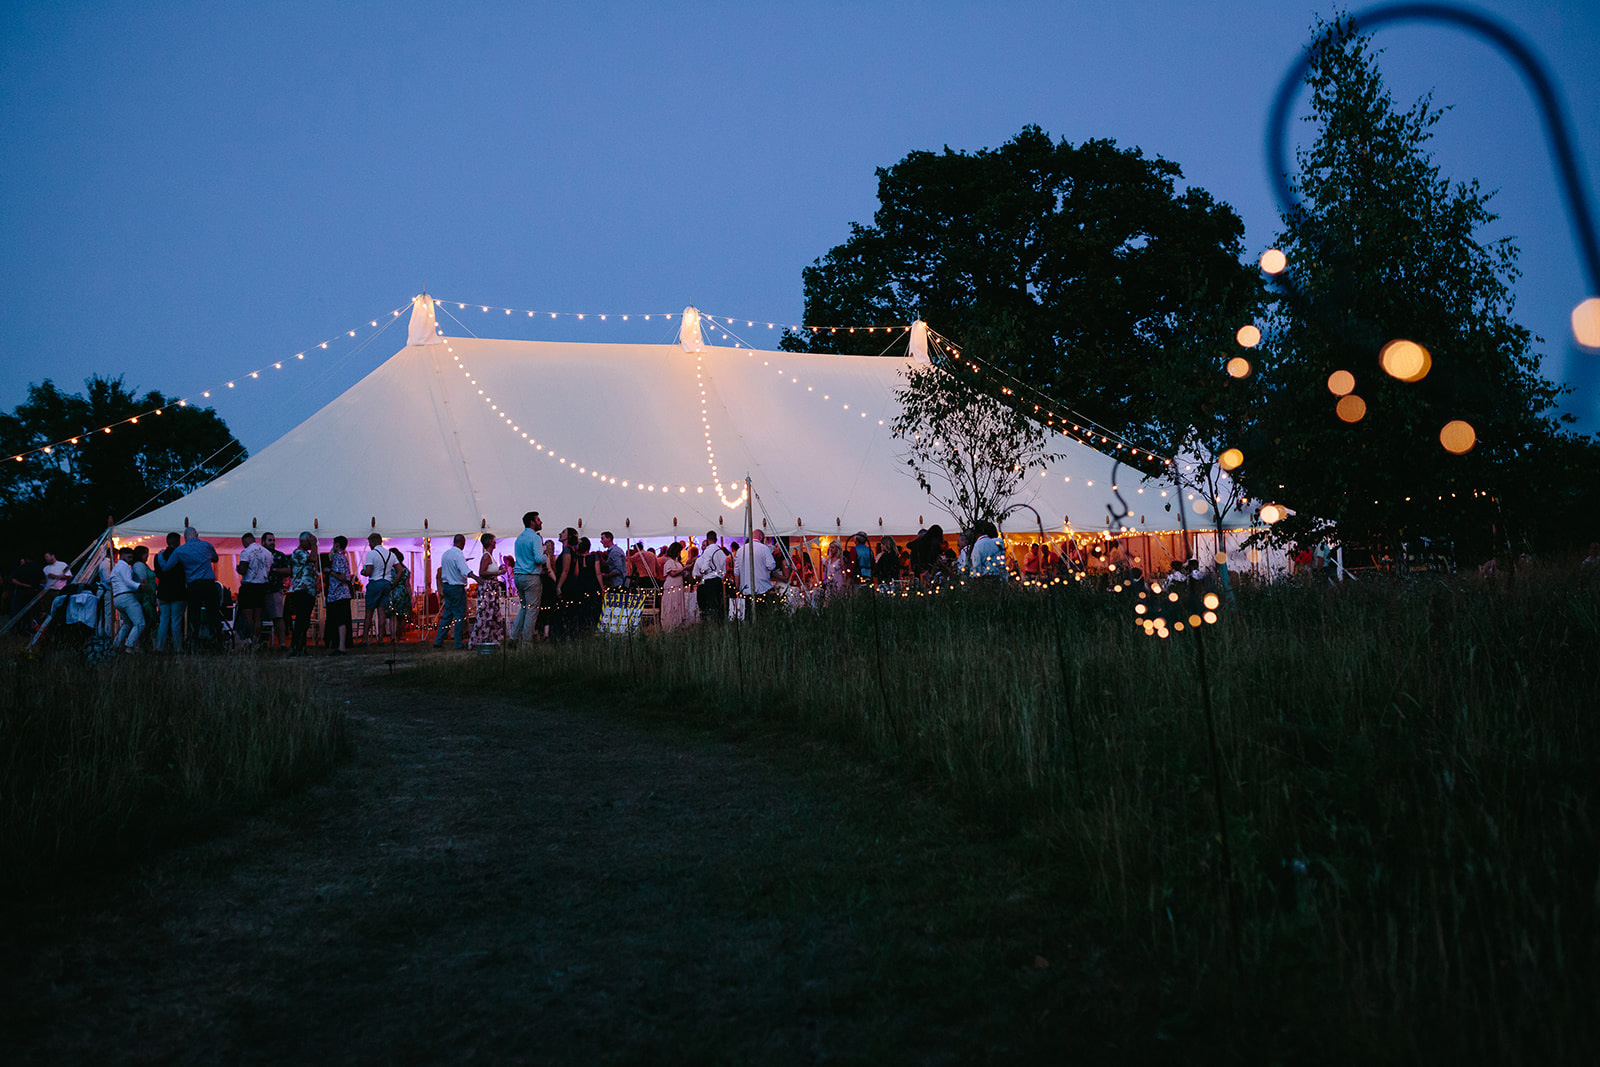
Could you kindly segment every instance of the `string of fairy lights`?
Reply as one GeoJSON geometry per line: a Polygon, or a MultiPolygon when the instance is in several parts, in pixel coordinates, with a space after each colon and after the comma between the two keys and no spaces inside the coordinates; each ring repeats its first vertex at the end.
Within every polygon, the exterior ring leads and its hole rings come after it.
{"type": "Polygon", "coordinates": [[[331,344],[358,338],[363,330],[371,330],[363,344],[382,333],[400,317],[408,304],[367,320],[365,326],[358,326],[309,346],[289,356],[266,363],[209,388],[176,399],[163,406],[152,407],[100,426],[82,429],[78,434],[35,446],[12,455],[13,462],[22,463],[32,456],[53,455],[57,449],[76,446],[94,435],[108,435],[120,428],[139,424],[141,419],[161,416],[170,407],[187,408],[192,404],[212,397],[212,393],[235,388],[243,383],[260,380],[271,372],[283,370],[295,362],[306,360],[307,354],[329,350],[331,344]]]}

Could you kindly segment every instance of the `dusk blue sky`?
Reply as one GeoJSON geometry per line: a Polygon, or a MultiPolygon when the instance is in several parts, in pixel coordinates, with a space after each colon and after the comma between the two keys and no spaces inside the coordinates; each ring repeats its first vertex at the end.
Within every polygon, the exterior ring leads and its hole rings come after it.
{"type": "MultiPolygon", "coordinates": [[[[360,347],[377,319],[421,292],[492,305],[592,313],[584,322],[456,312],[480,335],[663,342],[672,333],[658,322],[598,323],[593,314],[677,311],[690,302],[713,314],[798,322],[802,271],[876,208],[874,171],[917,149],[995,147],[1031,123],[1073,142],[1104,136],[1166,158],[1244,217],[1251,255],[1269,246],[1278,226],[1261,147],[1273,87],[1329,5],[1282,1],[1242,3],[409,4],[405,3],[6,4],[7,47],[0,63],[0,272],[6,305],[0,407],[11,409],[44,376],[75,390],[89,374],[125,375],[132,386],[188,396],[309,348],[307,358],[210,401],[256,452],[390,356],[405,340],[399,327],[360,347]]],[[[1567,317],[1586,289],[1536,116],[1513,68],[1478,42],[1450,29],[1382,30],[1383,70],[1402,104],[1429,90],[1452,109],[1432,147],[1450,177],[1481,179],[1523,252],[1517,316],[1545,341],[1546,371],[1561,379],[1574,355],[1567,317]]],[[[1479,7],[1509,19],[1545,56],[1567,97],[1590,190],[1600,186],[1600,4],[1504,0],[1479,7]]]]}

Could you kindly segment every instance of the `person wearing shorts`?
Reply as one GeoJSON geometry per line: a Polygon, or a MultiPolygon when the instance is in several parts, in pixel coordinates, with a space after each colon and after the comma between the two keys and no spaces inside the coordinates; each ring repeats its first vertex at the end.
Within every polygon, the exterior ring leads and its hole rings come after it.
{"type": "Polygon", "coordinates": [[[375,531],[368,536],[369,550],[360,572],[362,578],[366,580],[365,617],[362,636],[363,642],[372,637],[375,625],[377,630],[377,640],[381,641],[387,614],[386,607],[388,594],[391,587],[392,561],[387,551],[383,548],[381,535],[375,531]]]}

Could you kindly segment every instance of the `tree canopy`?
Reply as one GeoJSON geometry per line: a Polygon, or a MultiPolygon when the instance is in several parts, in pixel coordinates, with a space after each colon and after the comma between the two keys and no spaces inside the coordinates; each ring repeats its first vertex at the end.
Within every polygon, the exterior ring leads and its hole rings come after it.
{"type": "Polygon", "coordinates": [[[1262,360],[1265,388],[1246,450],[1245,475],[1259,497],[1280,498],[1301,516],[1286,532],[1306,536],[1316,520],[1334,524],[1344,539],[1391,545],[1403,536],[1487,536],[1496,501],[1511,509],[1528,505],[1526,489],[1563,473],[1546,462],[1562,452],[1552,408],[1560,389],[1542,377],[1529,332],[1511,318],[1517,251],[1510,238],[1482,241],[1478,233],[1496,217],[1477,182],[1450,182],[1425,148],[1443,114],[1426,95],[1405,109],[1397,107],[1378,73],[1377,52],[1348,18],[1318,24],[1307,80],[1315,139],[1298,153],[1291,183],[1302,204],[1284,218],[1278,246],[1288,257],[1293,286],[1272,308],[1262,360]],[[1384,371],[1380,354],[1385,343],[1415,341],[1431,354],[1431,369],[1419,380],[1404,381],[1384,371]],[[1341,419],[1329,377],[1347,371],[1366,412],[1354,422],[1341,419]],[[1477,445],[1463,455],[1441,445],[1441,429],[1455,419],[1473,428],[1477,445]]]}
{"type": "Polygon", "coordinates": [[[108,514],[120,520],[181,497],[244,460],[247,452],[212,409],[174,404],[159,391],[138,395],[119,378],[95,377],[88,379],[82,394],[64,393],[50,378],[31,386],[26,400],[0,420],[0,549],[9,569],[23,549],[37,556],[45,548],[69,558],[104,530],[108,514]],[[23,453],[21,463],[9,458],[23,453]]]}
{"type": "MultiPolygon", "coordinates": [[[[1218,421],[1226,393],[1215,388],[1215,371],[1240,324],[1253,320],[1263,295],[1259,276],[1241,263],[1243,226],[1235,211],[1198,187],[1177,188],[1183,174],[1177,164],[1102,139],[1072,145],[1031,125],[997,150],[914,152],[877,174],[879,205],[871,225],[853,224],[849,239],[803,270],[806,321],[819,324],[888,325],[922,318],[964,348],[1088,417],[1153,447],[1172,451],[1190,428],[1218,421]]],[[[841,352],[858,337],[821,332],[786,338],[786,348],[841,352]]]]}

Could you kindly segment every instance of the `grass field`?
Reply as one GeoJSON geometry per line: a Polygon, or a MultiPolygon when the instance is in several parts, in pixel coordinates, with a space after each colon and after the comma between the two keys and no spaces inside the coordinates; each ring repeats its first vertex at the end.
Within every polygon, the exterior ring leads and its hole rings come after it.
{"type": "Polygon", "coordinates": [[[1600,851],[1596,713],[1600,706],[1600,579],[1573,569],[1522,570],[1510,580],[1245,587],[1203,631],[1146,637],[1125,597],[1078,587],[1050,590],[970,589],[927,598],[850,597],[825,609],[759,625],[539,647],[528,654],[434,662],[421,669],[428,684],[629,705],[642,714],[825,737],[939,787],[956,802],[1014,835],[1059,888],[1061,908],[1089,909],[1109,939],[1148,960],[1153,976],[1136,995],[1161,997],[1173,1032],[1221,1033],[1235,1050],[1292,1029],[1296,1046],[1380,1059],[1472,1057],[1509,1062],[1589,1061],[1600,1054],[1600,851]],[[1213,715],[1204,713],[1200,639],[1213,715]]]}
{"type": "Polygon", "coordinates": [[[94,666],[71,654],[42,660],[22,656],[20,645],[0,659],[0,892],[31,892],[148,853],[152,847],[257,804],[330,767],[344,742],[343,718],[314,694],[312,672],[289,665],[214,658],[127,657],[94,666]]]}

